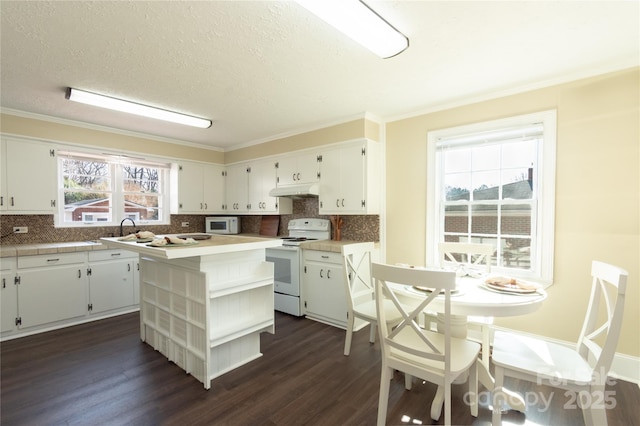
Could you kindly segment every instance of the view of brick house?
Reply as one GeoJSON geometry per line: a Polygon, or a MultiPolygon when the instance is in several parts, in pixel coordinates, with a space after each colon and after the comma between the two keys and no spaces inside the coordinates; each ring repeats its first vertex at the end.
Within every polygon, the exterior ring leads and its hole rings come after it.
{"type": "MultiPolygon", "coordinates": [[[[84,200],[72,203],[66,205],[64,210],[65,218],[65,222],[92,222],[111,221],[110,198],[96,199],[84,200]]],[[[125,205],[125,213],[135,221],[153,220],[157,219],[157,209],[146,207],[126,200],[125,205]]]]}

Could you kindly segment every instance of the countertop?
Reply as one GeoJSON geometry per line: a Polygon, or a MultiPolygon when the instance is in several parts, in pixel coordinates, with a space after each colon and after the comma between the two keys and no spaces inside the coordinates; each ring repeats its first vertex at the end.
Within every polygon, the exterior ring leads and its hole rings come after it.
{"type": "MultiPolygon", "coordinates": [[[[281,246],[283,240],[274,238],[241,236],[242,235],[211,235],[211,239],[199,240],[194,245],[180,245],[150,246],[147,244],[139,244],[135,241],[119,241],[119,237],[105,238],[100,239],[106,245],[112,248],[121,249],[132,251],[140,254],[163,259],[176,259],[191,258],[228,253],[237,252],[281,246]]],[[[166,237],[190,234],[168,234],[166,237]]],[[[155,237],[162,237],[162,234],[155,237]]]]}
{"type": "MultiPolygon", "coordinates": [[[[36,255],[98,250],[106,250],[113,249],[98,240],[94,241],[67,242],[55,243],[29,244],[7,245],[0,246],[0,258],[5,257],[27,256],[36,255]]],[[[312,241],[303,243],[299,246],[304,249],[341,253],[342,246],[357,243],[360,241],[343,240],[339,241],[327,240],[321,241],[312,241]]],[[[254,234],[239,234],[240,237],[259,238],[270,238],[254,234]]],[[[281,239],[278,237],[273,239],[281,239]]]]}

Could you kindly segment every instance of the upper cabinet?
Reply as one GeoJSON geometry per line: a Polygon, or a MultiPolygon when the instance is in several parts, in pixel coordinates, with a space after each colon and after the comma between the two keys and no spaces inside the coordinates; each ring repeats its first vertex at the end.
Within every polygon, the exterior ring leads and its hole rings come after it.
{"type": "Polygon", "coordinates": [[[1,213],[32,214],[54,214],[56,209],[56,186],[57,178],[56,151],[51,144],[35,141],[2,137],[1,141],[0,166],[0,209],[1,213]]]}
{"type": "Polygon", "coordinates": [[[315,152],[309,152],[305,153],[301,153],[280,158],[276,163],[277,175],[277,187],[292,185],[315,183],[319,181],[319,155],[315,152]]]}
{"type": "Polygon", "coordinates": [[[272,160],[256,160],[244,163],[227,166],[227,201],[228,211],[233,213],[256,214],[290,214],[292,210],[292,201],[288,199],[269,196],[269,191],[276,186],[276,162],[272,160]]]}
{"type": "Polygon", "coordinates": [[[173,211],[178,214],[221,213],[226,212],[225,207],[225,170],[224,166],[212,164],[208,164],[193,162],[180,162],[177,167],[178,186],[178,196],[177,207],[173,211]]]}
{"type": "Polygon", "coordinates": [[[379,214],[381,182],[380,143],[368,140],[360,141],[347,143],[328,148],[322,152],[320,167],[320,181],[319,214],[379,214]]]}

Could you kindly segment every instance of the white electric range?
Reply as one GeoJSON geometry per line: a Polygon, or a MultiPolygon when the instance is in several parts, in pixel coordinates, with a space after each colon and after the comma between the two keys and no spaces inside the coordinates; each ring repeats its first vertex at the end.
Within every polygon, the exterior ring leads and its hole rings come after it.
{"type": "Polygon", "coordinates": [[[266,249],[266,260],[274,263],[274,300],[275,310],[302,317],[303,311],[301,301],[301,269],[302,257],[300,244],[304,242],[330,239],[331,233],[330,221],[325,219],[311,218],[302,218],[289,221],[288,226],[288,236],[282,238],[283,246],[266,249]]]}

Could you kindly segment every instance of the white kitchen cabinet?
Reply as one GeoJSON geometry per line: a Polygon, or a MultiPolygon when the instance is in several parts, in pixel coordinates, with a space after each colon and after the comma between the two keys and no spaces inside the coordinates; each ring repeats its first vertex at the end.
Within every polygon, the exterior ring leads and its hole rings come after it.
{"type": "Polygon", "coordinates": [[[87,292],[86,253],[56,253],[58,254],[18,257],[17,264],[18,327],[22,329],[56,322],[86,315],[87,311],[87,292]]]}
{"type": "Polygon", "coordinates": [[[319,214],[379,214],[381,183],[380,143],[368,140],[347,143],[329,148],[322,152],[320,167],[321,172],[319,202],[319,214]]]}
{"type": "Polygon", "coordinates": [[[226,167],[226,201],[227,211],[230,213],[243,213],[248,211],[248,205],[249,193],[248,189],[249,181],[248,164],[243,163],[241,164],[235,164],[226,167]]]}
{"type": "Polygon", "coordinates": [[[292,200],[287,198],[271,197],[268,192],[277,186],[277,172],[275,160],[263,160],[261,161],[252,161],[249,166],[249,181],[248,185],[249,193],[249,197],[248,210],[253,213],[288,214],[292,213],[292,200]]]}
{"type": "Polygon", "coordinates": [[[3,213],[26,214],[55,214],[57,173],[56,152],[52,145],[42,142],[23,139],[2,137],[1,141],[0,170],[0,209],[3,213]]]}
{"type": "Polygon", "coordinates": [[[286,156],[280,158],[276,164],[277,172],[277,187],[292,185],[296,185],[314,183],[319,181],[319,154],[315,152],[307,152],[286,156]]]}
{"type": "Polygon", "coordinates": [[[269,196],[269,191],[276,187],[276,169],[274,160],[257,160],[249,162],[227,166],[227,203],[228,211],[234,213],[257,214],[290,214],[292,210],[292,200],[288,199],[269,196]]]}
{"type": "Polygon", "coordinates": [[[208,164],[193,162],[182,162],[177,166],[178,180],[178,196],[177,209],[173,209],[177,214],[225,213],[225,170],[224,166],[212,164],[208,164]]]}
{"type": "Polygon", "coordinates": [[[136,281],[138,254],[123,250],[101,250],[89,252],[89,265],[87,271],[89,278],[89,310],[92,315],[132,306],[136,304],[136,281]]]}
{"type": "Polygon", "coordinates": [[[17,310],[17,286],[15,282],[16,276],[16,257],[2,258],[0,261],[0,278],[1,282],[0,295],[0,306],[1,310],[0,317],[0,332],[5,332],[14,330],[16,326],[17,310]]]}
{"type": "Polygon", "coordinates": [[[348,310],[347,306],[343,259],[341,253],[304,249],[303,254],[303,266],[302,283],[303,303],[306,317],[341,328],[346,328],[348,310]]]}

